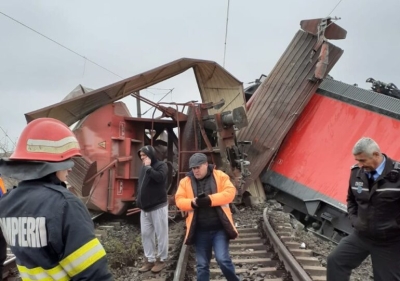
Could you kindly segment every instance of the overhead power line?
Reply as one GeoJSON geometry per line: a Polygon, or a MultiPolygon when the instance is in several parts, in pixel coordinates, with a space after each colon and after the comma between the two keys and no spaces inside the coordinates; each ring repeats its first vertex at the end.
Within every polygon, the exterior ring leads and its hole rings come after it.
{"type": "MultiPolygon", "coordinates": [[[[19,21],[12,17],[0,11],[0,14],[12,20],[34,32],[54,43],[71,52],[80,57],[84,59],[84,63],[83,74],[81,75],[84,75],[86,70],[86,61],[88,61],[97,66],[118,77],[122,79],[124,79],[125,78],[112,71],[91,60],[75,51],[70,48],[67,47],[53,39],[52,39],[36,30],[19,21]]],[[[166,90],[170,91],[170,89],[158,88],[148,88],[146,89],[162,90],[166,90]]]]}
{"type": "MultiPolygon", "coordinates": [[[[171,89],[158,101],[156,102],[158,103],[162,101],[168,94],[171,94],[171,96],[173,91],[174,89],[175,88],[171,89]]],[[[152,105],[148,110],[141,114],[144,115],[148,112],[154,107],[152,105]]]]}
{"type": "Polygon", "coordinates": [[[36,33],[50,41],[73,53],[78,56],[79,56],[85,60],[86,60],[97,66],[110,73],[120,78],[124,79],[123,77],[119,75],[105,67],[82,55],[75,51],[70,48],[69,48],[53,39],[47,36],[32,28],[27,25],[8,15],[0,11],[0,15],[1,14],[6,17],[32,31],[36,33]]]}
{"type": "Polygon", "coordinates": [[[339,5],[343,0],[339,0],[339,1],[336,5],[328,15],[329,17],[339,5]]]}
{"type": "Polygon", "coordinates": [[[225,37],[224,50],[223,63],[223,67],[225,67],[226,52],[227,42],[228,28],[229,14],[230,0],[228,0],[227,10],[226,23],[225,37]]]}

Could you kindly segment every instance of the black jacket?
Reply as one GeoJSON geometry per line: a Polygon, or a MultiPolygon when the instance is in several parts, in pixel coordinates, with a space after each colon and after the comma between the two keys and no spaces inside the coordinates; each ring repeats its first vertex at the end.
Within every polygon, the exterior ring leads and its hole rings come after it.
{"type": "Polygon", "coordinates": [[[112,276],[108,270],[105,251],[94,233],[94,226],[86,206],[75,196],[61,184],[60,180],[54,180],[55,176],[51,177],[29,181],[23,181],[14,189],[8,192],[0,201],[0,225],[6,240],[15,256],[22,280],[93,280],[106,281],[113,280],[112,276]]]}
{"type": "Polygon", "coordinates": [[[136,203],[137,207],[141,209],[146,212],[152,211],[158,209],[167,205],[167,182],[168,168],[166,163],[162,161],[157,160],[155,155],[155,151],[153,147],[148,145],[141,148],[138,152],[140,158],[140,151],[146,154],[151,160],[151,166],[143,166],[141,169],[138,182],[137,195],[137,199],[136,203]]]}
{"type": "Polygon", "coordinates": [[[224,229],[220,220],[218,212],[216,207],[211,207],[211,201],[208,196],[216,192],[216,183],[215,179],[212,174],[213,170],[213,166],[209,165],[207,174],[203,179],[197,180],[194,176],[192,171],[189,172],[188,175],[191,179],[192,187],[197,190],[197,195],[204,193],[204,197],[207,201],[205,206],[198,205],[198,207],[191,205],[194,207],[196,215],[196,230],[204,230],[208,231],[224,229]]]}
{"type": "Polygon", "coordinates": [[[357,166],[352,166],[347,199],[348,214],[352,224],[356,231],[361,235],[377,241],[400,240],[400,177],[392,183],[389,179],[390,172],[394,169],[395,162],[386,156],[386,161],[384,169],[382,173],[373,184],[369,186],[367,176],[364,171],[357,166]]]}

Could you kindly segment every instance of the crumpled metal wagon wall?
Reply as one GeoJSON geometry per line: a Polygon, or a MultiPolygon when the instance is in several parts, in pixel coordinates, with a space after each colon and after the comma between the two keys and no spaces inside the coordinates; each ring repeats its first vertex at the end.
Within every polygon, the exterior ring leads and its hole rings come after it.
{"type": "Polygon", "coordinates": [[[321,48],[328,46],[328,58],[325,75],[331,70],[344,51],[328,42],[317,46],[318,37],[307,32],[299,30],[286,50],[272,71],[260,86],[255,93],[253,101],[248,113],[249,125],[241,130],[238,135],[238,140],[248,140],[253,142],[247,153],[251,164],[249,169],[252,174],[246,182],[247,186],[257,179],[262,171],[268,164],[274,156],[286,135],[318,87],[322,80],[318,79],[313,80],[321,48]],[[316,45],[318,49],[312,52],[316,45]]]}

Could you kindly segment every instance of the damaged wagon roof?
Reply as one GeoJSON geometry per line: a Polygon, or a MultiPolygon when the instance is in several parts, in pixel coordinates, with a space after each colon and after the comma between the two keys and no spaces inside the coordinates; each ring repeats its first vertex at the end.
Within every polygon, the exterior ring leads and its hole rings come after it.
{"type": "Polygon", "coordinates": [[[153,69],[90,92],[86,92],[82,95],[71,97],[71,98],[41,109],[30,112],[25,114],[26,120],[29,122],[37,118],[44,117],[49,117],[57,119],[68,125],[71,125],[89,114],[105,105],[112,103],[129,95],[175,76],[182,73],[192,67],[198,86],[201,97],[204,102],[217,102],[223,99],[230,102],[218,111],[222,111],[245,105],[245,101],[242,82],[237,79],[216,62],[204,60],[185,58],[181,58],[153,69]]]}

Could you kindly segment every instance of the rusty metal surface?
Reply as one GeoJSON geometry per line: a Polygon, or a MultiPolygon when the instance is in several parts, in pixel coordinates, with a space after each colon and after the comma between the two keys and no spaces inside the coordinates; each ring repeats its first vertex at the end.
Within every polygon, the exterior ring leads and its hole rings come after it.
{"type": "Polygon", "coordinates": [[[188,109],[187,116],[187,121],[181,129],[180,134],[180,142],[179,159],[179,180],[184,177],[189,170],[189,159],[191,155],[197,152],[201,152],[206,154],[208,158],[209,163],[213,163],[218,165],[215,156],[216,153],[214,148],[215,144],[213,145],[210,140],[205,130],[204,124],[202,118],[208,115],[208,110],[209,110],[205,104],[191,104],[188,109]]]}
{"type": "Polygon", "coordinates": [[[347,35],[347,31],[338,25],[333,22],[331,18],[325,18],[327,19],[320,18],[318,19],[302,20],[300,23],[301,28],[305,31],[314,35],[318,35],[318,27],[322,20],[326,20],[326,24],[328,25],[325,31],[325,35],[326,39],[345,39],[347,35]]]}
{"type": "Polygon", "coordinates": [[[69,126],[91,113],[105,105],[112,103],[134,93],[158,83],[177,75],[193,67],[193,69],[202,99],[209,101],[218,101],[225,96],[231,103],[220,110],[225,110],[230,106],[235,107],[236,104],[243,105],[244,101],[243,87],[241,82],[234,77],[217,63],[210,61],[186,58],[182,58],[161,66],[126,79],[99,89],[88,92],[82,95],[73,96],[67,100],[32,112],[26,113],[25,116],[28,122],[40,117],[51,117],[60,120],[69,126]]]}
{"type": "Polygon", "coordinates": [[[208,162],[214,164],[218,169],[223,171],[229,175],[237,188],[240,189],[243,183],[243,178],[248,174],[241,148],[238,144],[236,139],[235,128],[240,129],[248,125],[247,118],[244,107],[240,106],[230,111],[225,111],[221,113],[210,114],[211,110],[217,108],[217,111],[225,105],[223,102],[211,103],[194,103],[188,104],[189,108],[187,116],[187,122],[183,124],[179,133],[180,137],[180,149],[178,150],[179,168],[179,180],[184,177],[189,169],[188,162],[191,155],[197,152],[201,152],[206,154],[208,158],[208,162]]]}
{"type": "Polygon", "coordinates": [[[97,162],[91,162],[87,159],[83,157],[77,157],[73,159],[74,163],[74,167],[73,167],[69,177],[68,178],[68,182],[72,187],[79,195],[84,197],[89,195],[91,187],[92,187],[94,179],[92,177],[97,171],[97,162]]]}
{"type": "MultiPolygon", "coordinates": [[[[313,50],[318,41],[317,36],[311,34],[303,31],[299,30],[286,50],[272,71],[252,96],[252,105],[248,112],[249,125],[241,130],[238,135],[238,139],[252,141],[252,145],[247,152],[249,161],[251,163],[249,168],[251,175],[246,182],[247,187],[259,176],[262,171],[268,164],[278,150],[284,138],[310,99],[317,89],[321,81],[314,76],[321,48],[321,45],[317,51],[313,50]]],[[[329,48],[329,55],[325,75],[330,71],[344,51],[330,43],[326,43],[329,48]]]]}

